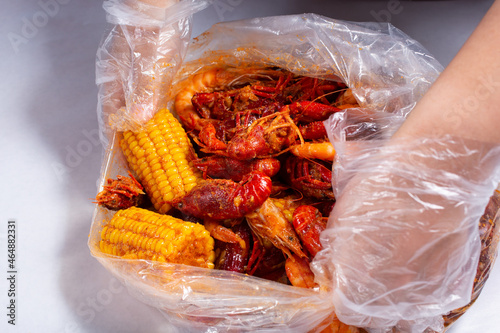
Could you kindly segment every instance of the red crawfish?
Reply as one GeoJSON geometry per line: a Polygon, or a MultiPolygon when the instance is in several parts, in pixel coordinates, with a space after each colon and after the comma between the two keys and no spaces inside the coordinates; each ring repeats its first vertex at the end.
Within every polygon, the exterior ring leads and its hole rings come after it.
{"type": "Polygon", "coordinates": [[[288,107],[285,106],[281,111],[261,118],[253,122],[250,126],[238,128],[234,136],[227,144],[227,156],[240,160],[248,160],[259,157],[267,157],[274,154],[279,154],[284,149],[295,143],[299,130],[289,115],[288,107]]]}
{"type": "Polygon", "coordinates": [[[314,198],[320,200],[334,200],[334,197],[331,180],[332,178],[331,165],[326,162],[314,160],[316,161],[294,156],[289,156],[285,163],[284,176],[287,182],[295,189],[301,192],[306,197],[314,198]]]}
{"type": "Polygon", "coordinates": [[[243,273],[247,270],[247,265],[249,258],[252,237],[251,232],[247,224],[244,222],[233,227],[232,232],[242,241],[236,242],[230,242],[216,241],[216,248],[220,250],[220,253],[215,263],[215,268],[223,270],[232,271],[243,273]]]}
{"type": "Polygon", "coordinates": [[[296,208],[293,214],[293,225],[303,245],[313,258],[322,248],[319,238],[321,232],[326,229],[327,220],[322,215],[317,208],[309,205],[303,205],[296,208]]]}
{"type": "Polygon", "coordinates": [[[142,185],[129,173],[129,177],[118,175],[116,180],[109,178],[106,185],[103,186],[103,191],[99,192],[96,198],[96,203],[111,210],[118,210],[140,205],[144,199],[145,195],[142,185]]]}
{"type": "Polygon", "coordinates": [[[203,181],[192,189],[187,195],[172,204],[183,213],[192,215],[199,218],[220,220],[237,218],[242,217],[260,207],[265,200],[269,197],[272,187],[272,182],[270,178],[257,170],[245,175],[239,183],[230,180],[220,179],[212,179],[203,181]]]}
{"type": "Polygon", "coordinates": [[[298,102],[294,102],[289,106],[290,110],[290,114],[296,123],[302,122],[303,123],[308,123],[316,121],[322,121],[327,119],[333,113],[341,111],[341,109],[334,106],[324,104],[310,101],[302,101],[298,102]]]}
{"type": "Polygon", "coordinates": [[[277,174],[280,168],[280,164],[279,160],[272,158],[256,159],[249,161],[242,161],[223,156],[215,155],[204,158],[193,160],[193,165],[201,171],[202,171],[204,177],[230,179],[234,181],[240,181],[247,174],[253,171],[257,171],[261,172],[267,176],[272,177],[277,174]]]}
{"type": "MultiPolygon", "coordinates": [[[[295,255],[287,259],[285,266],[286,273],[289,280],[293,286],[305,288],[313,288],[318,286],[314,281],[314,274],[310,268],[310,261],[322,248],[319,238],[322,231],[326,229],[326,220],[317,208],[309,205],[301,205],[294,210],[293,217],[293,226],[298,235],[302,244],[310,255],[310,258],[301,258],[295,255]]],[[[327,201],[321,204],[325,210],[329,212],[331,206],[327,201]]]]}

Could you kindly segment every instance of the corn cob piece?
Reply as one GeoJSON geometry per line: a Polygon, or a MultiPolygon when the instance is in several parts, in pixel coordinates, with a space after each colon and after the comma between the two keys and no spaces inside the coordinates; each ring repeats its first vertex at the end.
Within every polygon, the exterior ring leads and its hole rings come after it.
{"type": "Polygon", "coordinates": [[[184,221],[168,215],[163,215],[136,207],[132,207],[127,209],[118,211],[107,225],[105,225],[101,233],[100,249],[104,253],[118,256],[129,259],[143,259],[209,268],[214,268],[214,241],[203,225],[184,221]]]}
{"type": "Polygon", "coordinates": [[[119,142],[130,167],[136,174],[157,211],[161,213],[167,213],[171,208],[171,202],[175,199],[182,197],[192,189],[202,177],[200,171],[193,166],[191,160],[196,157],[189,138],[179,122],[166,108],[157,112],[153,118],[146,124],[144,129],[138,132],[127,131],[123,133],[123,139],[119,142]]]}

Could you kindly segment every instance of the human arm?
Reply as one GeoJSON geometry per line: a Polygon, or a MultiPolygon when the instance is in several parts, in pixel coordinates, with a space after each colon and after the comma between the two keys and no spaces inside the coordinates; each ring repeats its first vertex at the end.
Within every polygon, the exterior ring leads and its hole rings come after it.
{"type": "Polygon", "coordinates": [[[500,131],[498,127],[500,123],[500,1],[496,0],[493,5],[475,30],[456,56],[439,77],[430,89],[418,103],[407,119],[395,134],[393,138],[451,135],[484,142],[500,143],[500,131]]]}

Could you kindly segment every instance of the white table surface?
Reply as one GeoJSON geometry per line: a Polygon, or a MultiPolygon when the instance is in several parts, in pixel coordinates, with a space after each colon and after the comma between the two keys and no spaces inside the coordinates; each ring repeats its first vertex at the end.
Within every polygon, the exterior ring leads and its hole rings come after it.
{"type": "MultiPolygon", "coordinates": [[[[94,81],[95,52],[105,27],[105,17],[101,1],[58,0],[59,5],[48,10],[52,14],[43,16],[40,1],[2,1],[0,32],[0,98],[1,102],[0,143],[1,151],[0,176],[0,332],[176,332],[175,328],[170,327],[158,311],[135,300],[89,253],[87,241],[93,209],[91,199],[96,193],[96,181],[100,170],[102,149],[95,136],[97,129],[96,101],[97,91],[94,81]],[[16,326],[7,324],[7,223],[9,219],[17,220],[17,245],[16,326]],[[39,25],[34,32],[24,27],[35,20],[39,25]],[[15,33],[24,38],[16,43],[11,42],[15,33]]],[[[448,64],[485,13],[492,1],[424,1],[400,2],[398,12],[389,12],[391,1],[339,1],[297,0],[291,1],[215,0],[213,5],[194,17],[194,36],[218,21],[273,15],[313,12],[338,19],[357,21],[387,20],[421,43],[444,65],[448,64]]],[[[500,265],[496,265],[477,303],[451,328],[450,333],[500,332],[500,265]]]]}

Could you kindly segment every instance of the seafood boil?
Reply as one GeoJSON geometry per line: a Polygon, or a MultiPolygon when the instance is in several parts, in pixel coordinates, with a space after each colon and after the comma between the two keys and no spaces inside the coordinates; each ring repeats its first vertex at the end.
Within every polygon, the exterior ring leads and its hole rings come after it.
{"type": "MultiPolygon", "coordinates": [[[[130,169],[128,176],[121,175],[109,180],[94,201],[106,209],[118,211],[102,229],[99,246],[101,252],[127,259],[144,259],[240,273],[302,288],[318,289],[309,263],[322,248],[319,238],[335,202],[331,181],[335,150],[327,138],[323,121],[334,113],[358,106],[350,89],[335,76],[328,80],[296,75],[278,68],[217,68],[208,69],[185,79],[174,101],[172,112],[166,109],[159,110],[140,130],[120,132],[120,146],[130,169]]],[[[480,267],[489,261],[495,247],[490,247],[492,233],[487,230],[493,214],[483,216],[480,226],[483,244],[480,267]]],[[[334,316],[324,332],[365,332],[361,329],[341,323],[334,316]]],[[[468,307],[449,312],[444,318],[446,326],[456,320],[468,307]]],[[[498,208],[500,191],[489,206],[498,208]]],[[[483,270],[478,269],[477,281],[482,281],[483,270]]]]}
{"type": "Polygon", "coordinates": [[[172,262],[243,273],[299,287],[316,288],[309,264],[321,247],[318,236],[326,227],[326,220],[335,202],[331,184],[334,149],[328,140],[323,122],[332,114],[357,105],[349,89],[336,75],[327,80],[297,75],[277,67],[258,67],[240,68],[218,67],[205,70],[186,78],[175,98],[172,112],[163,108],[139,130],[122,132],[120,145],[131,171],[128,177],[121,175],[114,179],[108,179],[104,191],[98,194],[96,202],[104,207],[118,211],[102,232],[100,247],[103,252],[124,257],[172,262]],[[146,192],[146,201],[139,196],[146,192]]]}

